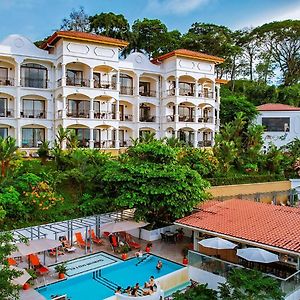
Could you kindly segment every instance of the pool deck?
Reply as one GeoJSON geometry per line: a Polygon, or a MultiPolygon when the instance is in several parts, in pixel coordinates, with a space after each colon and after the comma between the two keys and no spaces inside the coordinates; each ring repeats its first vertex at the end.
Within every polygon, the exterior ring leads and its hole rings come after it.
{"type": "MultiPolygon", "coordinates": [[[[167,243],[160,240],[152,242],[152,246],[151,253],[178,263],[182,263],[182,248],[190,243],[190,238],[186,238],[182,241],[180,241],[175,244],[173,243],[167,243]]],[[[55,257],[51,257],[47,254],[45,257],[45,265],[49,266],[50,272],[44,276],[40,276],[36,279],[34,284],[34,288],[59,281],[57,274],[54,270],[55,261],[55,257]]],[[[86,254],[84,249],[77,247],[75,253],[66,253],[58,257],[58,264],[67,261],[71,260],[91,254],[89,250],[87,254],[86,254]]],[[[104,239],[104,244],[100,246],[94,244],[92,249],[92,253],[105,252],[116,256],[121,258],[121,254],[117,254],[112,251],[109,241],[106,239],[104,239]]],[[[39,294],[31,288],[31,289],[25,291],[21,291],[20,296],[20,300],[44,300],[45,298],[39,294]]],[[[148,241],[140,240],[136,238],[136,241],[141,244],[143,250],[144,250],[148,241]]],[[[28,267],[28,261],[24,261],[19,263],[18,267],[23,268],[28,267]]],[[[128,253],[128,257],[135,257],[135,252],[137,251],[133,250],[128,253]]],[[[44,254],[39,255],[41,263],[44,263],[44,254]]]]}

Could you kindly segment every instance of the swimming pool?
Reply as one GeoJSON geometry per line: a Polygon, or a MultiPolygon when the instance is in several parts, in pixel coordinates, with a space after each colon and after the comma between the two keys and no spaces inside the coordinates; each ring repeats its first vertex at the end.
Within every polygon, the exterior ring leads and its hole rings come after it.
{"type": "MultiPolygon", "coordinates": [[[[133,286],[138,282],[142,288],[144,284],[153,275],[156,279],[184,267],[181,265],[151,254],[145,260],[140,263],[138,258],[134,258],[123,261],[116,262],[112,265],[99,267],[98,269],[91,272],[79,275],[72,278],[37,289],[38,292],[44,296],[47,300],[51,300],[51,295],[63,295],[67,294],[71,300],[80,300],[84,299],[89,300],[98,300],[107,298],[113,295],[117,286],[124,288],[128,286],[133,286]],[[155,268],[158,260],[162,261],[163,265],[162,269],[159,271],[155,268]]],[[[116,257],[111,256],[113,260],[116,257]]]]}

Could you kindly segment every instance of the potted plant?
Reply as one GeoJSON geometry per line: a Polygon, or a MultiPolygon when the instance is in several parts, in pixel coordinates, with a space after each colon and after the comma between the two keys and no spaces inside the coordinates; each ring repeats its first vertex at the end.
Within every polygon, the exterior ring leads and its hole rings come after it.
{"type": "Polygon", "coordinates": [[[187,257],[189,249],[186,245],[185,248],[184,246],[182,250],[183,260],[183,264],[187,265],[188,263],[188,259],[187,257]]]}
{"type": "Polygon", "coordinates": [[[126,260],[128,256],[127,254],[130,250],[130,247],[128,245],[125,245],[121,246],[120,252],[123,254],[121,256],[123,260],[126,260]]]}
{"type": "Polygon", "coordinates": [[[34,280],[37,279],[37,275],[35,270],[31,269],[28,269],[26,270],[27,272],[31,277],[23,286],[23,290],[26,290],[30,288],[30,286],[33,286],[34,284],[34,280]]]}
{"type": "Polygon", "coordinates": [[[65,277],[65,275],[67,271],[66,264],[64,263],[60,264],[55,266],[55,271],[58,272],[58,278],[60,279],[64,279],[65,277]]]}
{"type": "Polygon", "coordinates": [[[148,253],[151,251],[152,243],[150,242],[148,242],[145,249],[145,252],[148,253]]]}

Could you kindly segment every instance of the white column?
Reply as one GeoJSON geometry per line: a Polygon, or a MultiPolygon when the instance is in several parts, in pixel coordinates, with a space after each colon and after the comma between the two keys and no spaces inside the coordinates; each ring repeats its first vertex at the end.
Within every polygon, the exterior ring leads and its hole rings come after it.
{"type": "Polygon", "coordinates": [[[155,88],[156,94],[156,98],[159,98],[159,81],[156,81],[155,88]]]}
{"type": "Polygon", "coordinates": [[[115,115],[116,119],[116,120],[120,120],[120,109],[119,111],[120,102],[118,98],[116,101],[116,117],[115,115]]]}
{"type": "Polygon", "coordinates": [[[17,62],[16,65],[16,70],[15,77],[16,75],[15,82],[15,86],[19,87],[20,85],[21,87],[21,62],[17,62]]]}
{"type": "Polygon", "coordinates": [[[66,113],[67,103],[66,96],[62,96],[62,106],[63,104],[62,113],[62,117],[63,119],[66,118],[66,113]]]}
{"type": "Polygon", "coordinates": [[[90,119],[94,119],[94,98],[91,98],[90,101],[90,110],[89,115],[90,113],[90,119]]]}
{"type": "Polygon", "coordinates": [[[214,132],[211,132],[211,135],[212,147],[214,146],[214,132]]]}
{"type": "Polygon", "coordinates": [[[16,131],[15,136],[16,134],[16,142],[18,147],[22,147],[22,142],[21,144],[22,139],[21,132],[21,128],[19,123],[17,123],[17,126],[15,130],[16,131]]]}
{"type": "Polygon", "coordinates": [[[216,96],[216,100],[219,104],[220,102],[220,86],[216,86],[217,95],[216,96]]]}
{"type": "Polygon", "coordinates": [[[93,78],[94,68],[90,67],[90,73],[89,77],[90,83],[90,88],[94,88],[94,79],[93,78]]]}
{"type": "Polygon", "coordinates": [[[198,97],[199,91],[198,80],[195,80],[195,97],[198,97]]]}
{"type": "Polygon", "coordinates": [[[117,84],[116,88],[119,93],[120,91],[120,70],[117,70],[117,76],[116,80],[117,84]]]}
{"type": "Polygon", "coordinates": [[[212,111],[212,122],[215,126],[216,123],[215,116],[215,109],[213,106],[212,111]]]}
{"type": "Polygon", "coordinates": [[[174,130],[174,137],[177,138],[178,138],[178,130],[174,130]]]}
{"type": "Polygon", "coordinates": [[[119,138],[119,129],[118,127],[115,131],[115,148],[119,149],[118,148],[120,147],[120,145],[119,141],[120,143],[119,138]]]}
{"type": "Polygon", "coordinates": [[[194,148],[197,148],[198,144],[198,138],[197,134],[198,136],[197,132],[198,133],[196,129],[194,132],[194,140],[193,144],[194,148]]]}
{"type": "Polygon", "coordinates": [[[66,86],[66,64],[62,63],[61,65],[62,69],[62,73],[61,84],[62,86],[66,86]]]}
{"type": "Polygon", "coordinates": [[[175,96],[179,96],[179,77],[175,77],[175,87],[176,85],[175,90],[175,96]]]}
{"type": "Polygon", "coordinates": [[[194,122],[197,123],[198,123],[199,113],[199,109],[196,105],[195,110],[195,117],[194,122]]]}
{"type": "Polygon", "coordinates": [[[135,83],[136,87],[135,94],[137,96],[139,96],[139,80],[140,76],[138,73],[136,76],[136,85],[135,83]]]}
{"type": "Polygon", "coordinates": [[[216,97],[216,87],[215,89],[216,86],[214,81],[212,84],[213,100],[214,99],[215,101],[216,97]]]}
{"type": "Polygon", "coordinates": [[[89,144],[89,148],[93,149],[94,147],[94,139],[93,132],[93,128],[90,128],[90,135],[89,144]]]}
{"type": "Polygon", "coordinates": [[[178,106],[178,105],[179,104],[175,104],[175,114],[174,119],[176,123],[179,122],[178,106]]]}

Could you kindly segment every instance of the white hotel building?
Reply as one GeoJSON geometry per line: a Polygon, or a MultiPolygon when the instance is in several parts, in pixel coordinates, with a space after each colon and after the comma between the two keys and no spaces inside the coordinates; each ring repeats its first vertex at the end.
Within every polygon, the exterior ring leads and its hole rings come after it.
{"type": "Polygon", "coordinates": [[[47,140],[53,143],[58,126],[73,129],[76,133],[81,147],[118,149],[130,145],[131,138],[137,138],[147,132],[154,132],[157,138],[176,136],[196,147],[204,147],[213,145],[214,135],[219,129],[220,87],[221,80],[215,80],[215,64],[223,62],[221,58],[182,49],[168,53],[151,61],[142,53],[132,53],[125,60],[120,59],[120,52],[128,42],[86,33],[60,31],[54,33],[42,47],[38,48],[28,39],[19,35],[10,35],[0,43],[0,136],[15,136],[19,147],[30,150],[38,147],[41,141],[47,140]]]}

